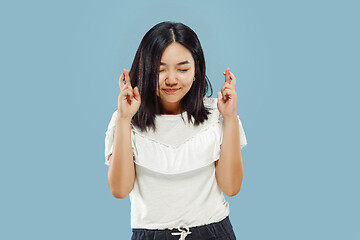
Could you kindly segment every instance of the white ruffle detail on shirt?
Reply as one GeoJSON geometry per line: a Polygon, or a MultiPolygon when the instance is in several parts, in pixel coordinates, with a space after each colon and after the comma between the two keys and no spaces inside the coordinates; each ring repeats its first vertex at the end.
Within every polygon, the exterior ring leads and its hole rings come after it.
{"type": "MultiPolygon", "coordinates": [[[[208,115],[208,119],[202,124],[198,126],[191,126],[185,127],[180,124],[187,125],[187,113],[184,114],[185,124],[180,115],[160,115],[156,122],[158,129],[158,134],[151,132],[144,132],[132,125],[131,129],[132,147],[134,158],[134,162],[138,165],[163,174],[177,174],[195,170],[209,165],[220,158],[220,147],[222,142],[223,132],[223,119],[217,108],[217,98],[204,98],[204,102],[205,106],[210,107],[211,114],[208,115]],[[178,130],[172,132],[173,128],[178,130]],[[168,142],[170,138],[173,142],[168,142]]],[[[115,122],[117,115],[117,109],[113,114],[106,133],[105,144],[105,164],[109,165],[109,157],[112,152],[115,128],[115,122]]],[[[240,120],[238,115],[241,149],[247,144],[245,134],[240,120]]]]}
{"type": "Polygon", "coordinates": [[[136,131],[134,135],[135,147],[136,154],[135,163],[154,171],[165,174],[176,174],[191,171],[208,165],[219,159],[220,155],[221,128],[220,128],[219,124],[214,123],[209,125],[177,147],[163,143],[147,137],[136,131]]]}

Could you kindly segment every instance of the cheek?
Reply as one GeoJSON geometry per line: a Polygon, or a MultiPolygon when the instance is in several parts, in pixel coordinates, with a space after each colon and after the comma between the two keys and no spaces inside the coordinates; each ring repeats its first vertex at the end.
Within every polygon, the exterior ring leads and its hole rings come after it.
{"type": "Polygon", "coordinates": [[[161,87],[164,83],[165,79],[165,78],[163,74],[159,74],[159,81],[158,82],[161,87]]]}
{"type": "Polygon", "coordinates": [[[160,86],[164,83],[166,76],[167,75],[163,73],[159,73],[159,82],[160,86]]]}
{"type": "Polygon", "coordinates": [[[181,82],[184,83],[182,84],[187,86],[192,84],[193,82],[193,74],[186,74],[186,75],[184,74],[181,78],[181,82]]]}
{"type": "Polygon", "coordinates": [[[164,77],[163,79],[160,75],[159,77],[159,80],[156,85],[156,92],[159,97],[159,87],[161,90],[162,86],[163,88],[165,83],[164,82],[164,77]]]}
{"type": "Polygon", "coordinates": [[[184,81],[189,81],[193,80],[194,75],[195,75],[194,71],[186,71],[188,72],[179,73],[178,78],[182,79],[184,81]]]}

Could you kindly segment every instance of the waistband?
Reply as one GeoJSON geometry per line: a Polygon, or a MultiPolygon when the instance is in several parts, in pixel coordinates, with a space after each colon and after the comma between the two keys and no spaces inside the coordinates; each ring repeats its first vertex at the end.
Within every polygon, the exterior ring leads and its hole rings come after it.
{"type": "Polygon", "coordinates": [[[180,236],[179,240],[185,240],[186,236],[191,235],[194,240],[197,234],[198,235],[200,236],[200,233],[203,237],[205,233],[209,235],[209,237],[215,237],[214,234],[217,234],[217,236],[221,236],[222,234],[226,234],[232,232],[233,228],[229,218],[229,215],[222,220],[221,221],[208,224],[194,227],[189,227],[185,225],[181,225],[176,229],[149,229],[137,228],[133,228],[132,231],[135,234],[144,234],[148,235],[157,234],[161,232],[167,235],[176,235],[180,236]]]}

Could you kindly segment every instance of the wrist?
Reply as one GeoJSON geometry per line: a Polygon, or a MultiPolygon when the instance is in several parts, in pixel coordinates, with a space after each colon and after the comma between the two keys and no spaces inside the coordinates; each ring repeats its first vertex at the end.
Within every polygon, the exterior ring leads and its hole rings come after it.
{"type": "Polygon", "coordinates": [[[233,116],[229,116],[223,117],[224,128],[225,126],[226,128],[229,127],[236,126],[238,124],[238,120],[237,115],[233,116]]]}
{"type": "Polygon", "coordinates": [[[225,123],[226,120],[226,122],[231,121],[235,121],[236,120],[237,122],[238,118],[236,112],[235,114],[229,115],[224,115],[222,116],[225,123]]]}
{"type": "Polygon", "coordinates": [[[116,125],[120,124],[121,125],[130,125],[131,123],[132,118],[130,117],[124,117],[118,116],[116,120],[116,125]]]}

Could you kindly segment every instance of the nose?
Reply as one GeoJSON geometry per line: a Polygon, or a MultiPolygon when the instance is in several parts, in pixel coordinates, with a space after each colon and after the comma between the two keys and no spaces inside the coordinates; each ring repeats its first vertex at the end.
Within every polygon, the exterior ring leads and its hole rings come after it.
{"type": "Polygon", "coordinates": [[[166,85],[168,85],[172,86],[177,84],[177,79],[176,74],[173,73],[173,71],[169,71],[169,73],[166,79],[165,80],[166,85]]]}

